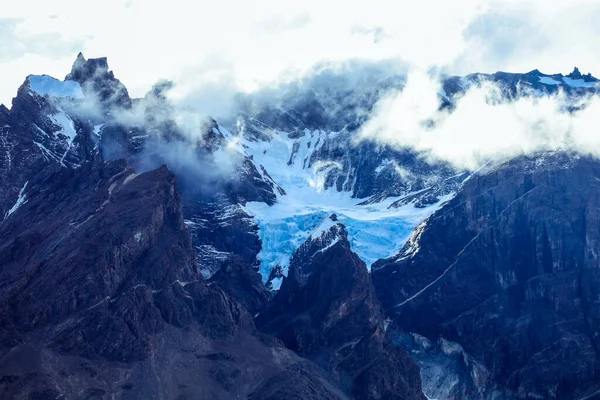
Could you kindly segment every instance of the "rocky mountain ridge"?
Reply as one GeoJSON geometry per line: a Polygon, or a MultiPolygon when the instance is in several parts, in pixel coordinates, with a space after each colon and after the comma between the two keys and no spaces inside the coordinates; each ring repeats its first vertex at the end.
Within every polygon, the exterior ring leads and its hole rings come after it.
{"type": "MultiPolygon", "coordinates": [[[[596,159],[563,153],[524,157],[473,173],[424,159],[414,152],[357,140],[354,135],[381,92],[404,85],[401,77],[373,78],[356,93],[342,85],[298,90],[270,107],[246,97],[232,125],[203,118],[190,127],[180,125],[166,94],[171,84],[161,81],[143,98],[134,100],[108,67],[107,59],[85,59],[80,53],[64,82],[47,76],[28,76],[10,107],[0,106],[0,397],[48,399],[61,398],[392,398],[415,399],[506,398],[575,398],[593,395],[598,389],[594,288],[596,159]]],[[[590,74],[546,75],[534,70],[526,74],[483,74],[444,78],[439,107],[449,107],[470,86],[486,80],[500,83],[507,98],[523,95],[543,96],[563,89],[570,97],[593,95],[599,85],[590,74]]]]}
{"type": "Polygon", "coordinates": [[[500,388],[503,398],[582,398],[598,391],[597,316],[596,271],[597,179],[600,163],[593,158],[557,153],[516,159],[468,181],[456,197],[422,224],[399,254],[374,264],[372,278],[379,298],[398,329],[417,333],[431,339],[443,338],[458,343],[468,355],[479,362],[488,375],[488,399],[500,388]]]}
{"type": "MultiPolygon", "coordinates": [[[[283,192],[263,169],[259,171],[249,155],[238,152],[224,159],[228,139],[219,126],[209,120],[202,138],[193,142],[168,118],[157,118],[155,112],[144,117],[146,125],[130,126],[119,115],[141,103],[128,97],[112,73],[107,71],[105,60],[85,60],[81,55],[64,83],[45,76],[43,88],[30,76],[19,91],[10,110],[3,109],[2,209],[4,217],[0,226],[0,321],[0,397],[32,399],[77,398],[268,398],[275,399],[304,398],[327,399],[366,398],[371,396],[342,382],[330,371],[286,348],[281,342],[256,330],[251,312],[264,308],[269,296],[254,265],[261,244],[255,223],[243,207],[249,200],[272,204],[283,192]],[[187,164],[176,164],[158,144],[179,149],[191,147],[194,158],[187,164]],[[213,173],[225,161],[235,174],[213,173]],[[99,103],[95,114],[85,115],[82,107],[99,103]]],[[[411,398],[422,398],[419,377],[413,363],[405,356],[398,367],[411,371],[404,384],[411,398]]],[[[369,389],[379,397],[393,396],[397,386],[374,384],[369,389]]],[[[152,110],[165,109],[158,94],[152,92],[152,110]]]]}

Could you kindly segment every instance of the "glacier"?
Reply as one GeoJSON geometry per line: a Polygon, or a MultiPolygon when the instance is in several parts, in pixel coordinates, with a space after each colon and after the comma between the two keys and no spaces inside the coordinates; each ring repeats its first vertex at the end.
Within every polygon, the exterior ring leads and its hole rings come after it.
{"type": "MultiPolygon", "coordinates": [[[[262,202],[248,202],[244,208],[247,213],[254,217],[258,225],[262,248],[258,256],[260,263],[259,270],[265,283],[274,267],[280,266],[285,276],[292,254],[330,214],[335,213],[340,221],[346,228],[351,248],[366,264],[369,269],[374,262],[398,253],[410,236],[415,227],[454,195],[442,196],[437,203],[418,209],[412,203],[393,208],[391,204],[403,197],[391,197],[374,204],[360,204],[364,199],[353,198],[350,191],[339,192],[334,188],[325,189],[324,184],[328,171],[338,167],[336,163],[323,160],[311,163],[311,155],[328,140],[334,139],[339,133],[305,129],[304,136],[291,138],[287,132],[265,129],[262,133],[269,139],[263,140],[245,137],[242,132],[236,136],[220,125],[220,130],[229,142],[228,147],[251,157],[256,166],[263,166],[275,183],[285,190],[285,194],[277,194],[277,202],[271,206],[262,202]]],[[[272,282],[273,289],[278,290],[281,279],[272,282]]]]}
{"type": "MultiPolygon", "coordinates": [[[[379,203],[367,205],[359,205],[361,199],[352,199],[349,192],[335,192],[335,190],[328,190],[323,193],[313,193],[315,201],[299,201],[288,195],[280,197],[275,205],[271,206],[261,202],[248,202],[244,210],[256,218],[262,243],[262,249],[258,256],[260,263],[260,272],[266,282],[272,269],[279,265],[286,276],[290,258],[293,253],[331,213],[335,213],[338,219],[346,228],[351,248],[366,264],[369,269],[375,261],[392,256],[399,252],[416,226],[430,215],[453,196],[449,195],[442,197],[439,202],[425,208],[416,208],[411,204],[396,208],[390,208],[390,204],[399,198],[391,198],[379,203]]],[[[284,185],[284,190],[293,192],[298,191],[311,192],[305,188],[292,188],[284,185]]],[[[304,200],[309,196],[303,196],[304,200]]]]}

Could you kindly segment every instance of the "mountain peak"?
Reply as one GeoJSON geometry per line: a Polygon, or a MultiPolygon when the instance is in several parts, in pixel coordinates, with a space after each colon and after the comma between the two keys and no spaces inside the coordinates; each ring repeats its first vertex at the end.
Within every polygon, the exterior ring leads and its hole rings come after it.
{"type": "Polygon", "coordinates": [[[579,67],[574,67],[574,70],[568,75],[566,76],[572,79],[582,79],[582,75],[578,68],[579,67]]]}
{"type": "Polygon", "coordinates": [[[109,73],[107,59],[106,57],[98,58],[94,58],[86,60],[81,51],[74,62],[70,73],[66,76],[65,80],[73,80],[82,84],[87,81],[97,76],[109,73]]]}
{"type": "Polygon", "coordinates": [[[101,101],[106,101],[112,104],[119,104],[127,108],[131,107],[131,100],[125,87],[119,80],[115,78],[113,72],[109,70],[107,59],[106,57],[86,59],[80,51],[73,65],[71,71],[65,78],[66,81],[75,81],[81,85],[84,93],[95,92],[101,101]]]}
{"type": "Polygon", "coordinates": [[[529,72],[525,74],[528,75],[532,75],[536,76],[538,75],[542,75],[541,71],[539,69],[535,69],[530,71],[529,72]]]}

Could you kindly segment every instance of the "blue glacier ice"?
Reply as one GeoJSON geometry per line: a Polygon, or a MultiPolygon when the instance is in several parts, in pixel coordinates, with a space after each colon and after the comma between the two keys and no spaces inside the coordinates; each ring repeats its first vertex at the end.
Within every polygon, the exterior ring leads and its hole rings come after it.
{"type": "MultiPolygon", "coordinates": [[[[276,204],[270,206],[261,202],[247,202],[245,210],[254,217],[259,227],[262,249],[258,256],[262,278],[266,282],[273,268],[279,265],[286,276],[292,254],[331,213],[335,213],[341,223],[345,225],[352,250],[370,267],[377,260],[390,257],[399,252],[416,226],[454,195],[443,196],[437,203],[424,208],[415,208],[412,203],[396,208],[390,205],[399,198],[388,198],[376,204],[360,205],[361,199],[352,198],[352,192],[339,192],[333,188],[326,190],[324,186],[328,168],[336,168],[335,162],[317,161],[311,167],[309,162],[314,151],[321,146],[325,138],[334,138],[337,132],[311,131],[306,130],[305,135],[298,138],[290,138],[287,133],[267,130],[263,132],[270,140],[248,140],[242,135],[235,137],[224,128],[219,127],[230,142],[230,147],[251,156],[256,165],[263,166],[273,180],[285,190],[286,195],[278,195],[276,204]]],[[[277,291],[278,285],[274,284],[273,288],[277,291]]]]}
{"type": "Polygon", "coordinates": [[[415,227],[413,223],[408,222],[398,217],[383,218],[375,220],[359,220],[340,215],[338,220],[345,225],[348,233],[348,238],[352,249],[367,265],[370,268],[373,263],[380,259],[389,257],[398,253],[415,227]]]}
{"type": "MultiPolygon", "coordinates": [[[[261,262],[260,271],[265,281],[274,266],[281,265],[286,273],[292,253],[307,239],[313,231],[330,213],[322,210],[306,214],[301,214],[274,220],[256,219],[259,226],[259,233],[262,243],[262,248],[259,258],[261,262]]],[[[414,222],[408,222],[400,217],[392,217],[363,220],[349,217],[338,212],[338,220],[345,225],[352,250],[369,266],[377,260],[391,256],[397,253],[402,247],[415,226],[414,222]]]]}

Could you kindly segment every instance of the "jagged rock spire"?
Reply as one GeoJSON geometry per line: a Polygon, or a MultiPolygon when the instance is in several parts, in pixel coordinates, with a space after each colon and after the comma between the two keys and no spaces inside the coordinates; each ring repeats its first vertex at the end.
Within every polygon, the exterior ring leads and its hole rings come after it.
{"type": "Polygon", "coordinates": [[[71,73],[67,75],[66,79],[76,81],[82,84],[87,81],[103,75],[109,75],[113,79],[115,78],[108,69],[107,57],[91,59],[86,60],[82,53],[80,51],[72,67],[71,73]]]}
{"type": "Polygon", "coordinates": [[[581,79],[582,77],[582,75],[578,68],[579,67],[574,67],[574,70],[567,76],[573,79],[581,79]]]}
{"type": "Polygon", "coordinates": [[[109,70],[107,59],[106,57],[86,59],[80,51],[73,65],[71,71],[64,79],[75,81],[82,85],[84,92],[97,94],[100,100],[110,106],[116,104],[128,108],[131,106],[131,100],[126,88],[119,80],[115,78],[113,72],[109,70]]]}

